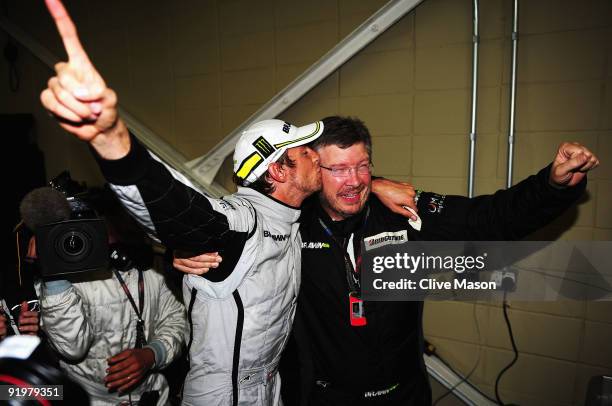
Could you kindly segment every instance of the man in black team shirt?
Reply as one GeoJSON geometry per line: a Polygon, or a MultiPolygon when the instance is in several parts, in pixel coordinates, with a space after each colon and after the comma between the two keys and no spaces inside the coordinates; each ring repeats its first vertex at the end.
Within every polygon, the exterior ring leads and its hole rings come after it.
{"type": "Polygon", "coordinates": [[[392,213],[370,191],[371,141],[369,131],[360,120],[330,116],[324,120],[326,130],[313,147],[319,152],[323,187],[317,198],[311,199],[303,206],[300,231],[303,239],[302,260],[302,283],[294,329],[301,369],[302,402],[313,405],[425,405],[431,403],[431,395],[423,359],[422,302],[366,302],[364,308],[367,325],[357,326],[351,322],[348,310],[349,293],[358,290],[360,247],[363,239],[383,233],[406,230],[409,240],[514,240],[522,238],[561,215],[585,190],[586,172],[598,164],[597,158],[586,148],[577,144],[564,143],[560,146],[553,163],[510,189],[471,199],[464,197],[418,192],[416,198],[422,224],[420,228],[410,226],[402,216],[392,213]],[[319,241],[329,244],[330,249],[317,249],[319,241]]]}

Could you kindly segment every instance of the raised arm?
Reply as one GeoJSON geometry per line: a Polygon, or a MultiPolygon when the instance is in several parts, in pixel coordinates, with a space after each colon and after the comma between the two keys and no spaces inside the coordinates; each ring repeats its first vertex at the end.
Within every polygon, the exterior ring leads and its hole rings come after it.
{"type": "Polygon", "coordinates": [[[47,88],[42,91],[40,98],[44,107],[56,117],[60,126],[78,138],[89,143],[102,158],[109,159],[118,159],[126,155],[130,148],[130,140],[127,128],[117,114],[117,97],[114,91],[108,88],[81,45],[76,28],[68,13],[60,0],[45,0],[47,7],[55,23],[67,53],[68,61],[58,63],[55,67],[56,75],[49,80],[47,88]]]}
{"type": "Polygon", "coordinates": [[[419,194],[417,201],[420,216],[423,220],[423,230],[428,233],[430,239],[449,240],[513,240],[520,239],[539,229],[558,217],[580,198],[586,187],[586,173],[598,166],[599,160],[588,148],[576,143],[562,143],[559,147],[552,163],[535,175],[531,176],[508,189],[500,190],[493,194],[480,196],[471,199],[461,196],[441,195],[425,192],[419,194]]]}
{"type": "Polygon", "coordinates": [[[102,172],[123,204],[140,223],[171,249],[181,249],[194,253],[225,250],[226,263],[237,261],[242,247],[254,225],[255,217],[253,207],[206,197],[178,172],[165,165],[132,137],[117,112],[117,98],[115,92],[107,87],[105,82],[93,65],[81,44],[74,24],[60,0],[46,0],[47,7],[56,25],[65,47],[69,61],[56,65],[56,75],[49,80],[48,86],[41,94],[42,105],[57,118],[59,125],[79,139],[89,143],[95,151],[102,172]]]}

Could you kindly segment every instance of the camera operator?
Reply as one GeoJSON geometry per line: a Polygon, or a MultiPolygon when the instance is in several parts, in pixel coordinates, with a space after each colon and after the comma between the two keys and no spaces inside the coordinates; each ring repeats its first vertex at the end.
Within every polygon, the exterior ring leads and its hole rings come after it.
{"type": "MultiPolygon", "coordinates": [[[[164,368],[178,356],[182,348],[187,327],[184,307],[175,297],[166,284],[163,276],[142,260],[150,246],[133,244],[138,227],[129,227],[131,219],[123,214],[113,195],[105,190],[87,202],[91,207],[104,216],[107,227],[111,261],[110,269],[92,270],[87,272],[62,275],[62,279],[51,280],[47,277],[37,285],[40,299],[42,328],[60,358],[60,367],[74,380],[84,387],[95,405],[130,404],[137,401],[139,405],[166,404],[168,397],[168,383],[159,370],[164,368]]],[[[46,248],[41,245],[39,249],[41,268],[45,259],[42,254],[46,248]]],[[[36,257],[36,244],[32,244],[29,254],[36,257]]],[[[40,241],[38,232],[35,240],[40,241]]]]}

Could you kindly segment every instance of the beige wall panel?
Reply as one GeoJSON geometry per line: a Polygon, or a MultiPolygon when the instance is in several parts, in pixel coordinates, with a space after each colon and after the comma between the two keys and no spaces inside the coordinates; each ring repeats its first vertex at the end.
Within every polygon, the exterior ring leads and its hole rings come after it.
{"type": "Polygon", "coordinates": [[[217,13],[218,11],[215,0],[180,0],[182,1],[170,3],[170,15],[172,23],[173,33],[175,43],[190,40],[203,41],[217,39],[219,32],[219,26],[217,20],[217,13]]]}
{"type": "Polygon", "coordinates": [[[219,107],[219,75],[215,74],[208,74],[206,75],[199,75],[187,77],[180,77],[175,79],[175,102],[176,110],[219,107]]]}
{"type": "Polygon", "coordinates": [[[439,91],[417,91],[415,94],[415,107],[414,111],[415,129],[415,134],[421,135],[430,134],[466,134],[469,132],[470,120],[470,93],[466,90],[443,90],[439,91]]]}
{"type": "Polygon", "coordinates": [[[143,123],[167,141],[172,143],[174,139],[173,123],[174,99],[171,95],[173,94],[173,84],[152,72],[148,72],[145,70],[138,70],[139,73],[132,78],[132,90],[129,94],[133,100],[126,100],[126,105],[130,105],[129,112],[131,113],[143,123]]]}
{"type": "Polygon", "coordinates": [[[430,335],[475,344],[484,343],[488,322],[488,307],[476,305],[469,303],[446,301],[427,301],[425,305],[424,316],[424,333],[426,337],[430,335]],[[478,319],[478,325],[475,323],[478,319]]]}
{"type": "Polygon", "coordinates": [[[415,187],[422,190],[434,192],[441,194],[465,195],[467,188],[467,177],[456,177],[452,178],[448,177],[442,177],[416,176],[412,175],[412,181],[415,187]]]}
{"type": "MultiPolygon", "coordinates": [[[[477,196],[487,194],[492,194],[501,189],[505,189],[505,180],[501,178],[482,178],[476,177],[475,180],[474,195],[477,196]]],[[[467,184],[466,189],[463,194],[467,196],[467,184]]],[[[477,166],[477,173],[479,170],[477,166]]]]}
{"type": "MultiPolygon", "coordinates": [[[[500,39],[508,36],[509,31],[508,27],[508,16],[504,13],[507,13],[508,3],[503,0],[488,0],[486,1],[479,2],[480,20],[480,26],[479,28],[481,40],[500,39]]],[[[472,4],[466,4],[465,7],[472,7],[472,4]]],[[[472,24],[471,20],[465,23],[468,24],[472,24]]],[[[468,1],[467,3],[472,3],[468,1]]]]}
{"type": "Polygon", "coordinates": [[[602,322],[612,324],[612,302],[606,301],[597,301],[599,302],[588,301],[586,304],[586,319],[591,321],[602,322]]]}
{"type": "Polygon", "coordinates": [[[273,0],[260,0],[256,1],[248,0],[229,0],[218,2],[219,12],[219,25],[222,35],[230,35],[243,34],[262,31],[270,31],[274,26],[273,0]]]}
{"type": "Polygon", "coordinates": [[[466,88],[470,86],[471,82],[471,72],[472,66],[471,49],[471,45],[464,43],[450,45],[430,47],[416,47],[416,70],[415,87],[418,89],[441,89],[466,88]]]}
{"type": "Polygon", "coordinates": [[[612,211],[610,208],[612,200],[612,181],[598,181],[598,191],[596,207],[596,214],[595,223],[596,227],[603,228],[612,228],[612,211]]]}
{"type": "Polygon", "coordinates": [[[320,58],[327,52],[335,46],[338,41],[337,24],[335,21],[324,21],[305,25],[282,28],[277,31],[276,40],[277,45],[276,52],[277,53],[276,60],[279,65],[301,63],[308,63],[309,66],[320,58]]]}
{"type": "Polygon", "coordinates": [[[378,10],[388,2],[385,0],[339,0],[339,9],[341,15],[356,13],[367,13],[372,14],[378,10]]]}
{"type": "MultiPolygon", "coordinates": [[[[133,11],[131,2],[127,2],[115,0],[101,2],[95,1],[76,1],[64,2],[69,9],[72,15],[72,7],[83,8],[87,15],[87,27],[94,34],[90,37],[96,36],[96,30],[98,34],[107,30],[114,30],[125,27],[125,16],[133,11]]],[[[45,12],[45,8],[38,6],[45,12]]],[[[137,4],[139,2],[133,2],[137,4]]],[[[46,18],[49,18],[47,14],[46,18]]]]}
{"type": "Polygon", "coordinates": [[[415,25],[417,46],[429,46],[445,44],[452,44],[472,41],[472,17],[471,2],[466,1],[448,0],[439,0],[437,1],[424,1],[416,10],[416,23],[415,25]]]}
{"type": "Polygon", "coordinates": [[[612,63],[609,62],[612,61],[612,28],[607,28],[606,32],[606,36],[608,40],[607,49],[607,75],[612,78],[612,63]]]}
{"type": "Polygon", "coordinates": [[[394,93],[405,93],[412,90],[413,64],[413,54],[407,50],[401,50],[368,54],[360,53],[347,62],[341,69],[340,76],[340,93],[342,97],[373,94],[394,93]]]}
{"type": "MultiPolygon", "coordinates": [[[[580,319],[569,318],[529,312],[517,311],[510,309],[508,313],[517,346],[521,353],[536,354],[569,361],[578,361],[580,352],[582,323],[580,319]]],[[[492,309],[489,313],[489,321],[485,335],[488,346],[510,350],[512,349],[505,321],[501,309],[496,311],[492,309]]]]}
{"type": "Polygon", "coordinates": [[[591,365],[602,366],[612,370],[612,345],[609,344],[612,342],[612,324],[586,321],[585,323],[584,338],[581,359],[583,362],[591,365]]]}
{"type": "MultiPolygon", "coordinates": [[[[277,92],[283,89],[292,82],[311,65],[307,63],[299,63],[301,64],[280,65],[276,66],[275,84],[275,88],[277,92]]],[[[334,92],[335,95],[337,95],[337,88],[334,92]]],[[[316,86],[314,90],[319,88],[321,86],[316,86]]],[[[337,72],[334,74],[337,75],[337,72]]]]}
{"type": "Polygon", "coordinates": [[[373,154],[374,174],[392,174],[398,176],[409,176],[411,173],[411,158],[412,154],[411,147],[411,137],[403,136],[387,136],[383,137],[373,137],[373,154]]]}
{"type": "MultiPolygon", "coordinates": [[[[604,29],[597,30],[562,32],[526,36],[520,39],[517,76],[519,83],[534,82],[565,81],[587,79],[601,79],[604,73],[605,61],[605,51],[606,43],[604,39],[604,29]]],[[[505,53],[505,64],[510,64],[510,53],[505,53]]],[[[504,78],[508,81],[508,75],[504,78]]]]}
{"type": "Polygon", "coordinates": [[[464,376],[472,372],[469,381],[474,384],[478,384],[484,381],[484,367],[485,363],[484,356],[484,352],[479,345],[470,344],[453,340],[449,340],[444,338],[431,336],[426,339],[436,347],[436,351],[445,361],[449,363],[459,372],[464,376]]]}
{"type": "MultiPolygon", "coordinates": [[[[572,300],[561,300],[557,301],[548,301],[544,302],[526,301],[512,301],[511,306],[514,310],[518,310],[526,312],[532,312],[544,315],[548,315],[565,317],[577,319],[581,319],[585,316],[586,308],[586,304],[584,301],[572,300]]],[[[519,274],[519,284],[520,282],[520,272],[519,274]]]]}
{"type": "Polygon", "coordinates": [[[338,5],[336,1],[322,0],[313,0],[309,1],[295,0],[274,0],[276,23],[276,27],[290,27],[298,25],[331,20],[335,21],[338,14],[338,5]]]}
{"type": "MultiPolygon", "coordinates": [[[[574,363],[526,354],[521,354],[516,364],[505,373],[499,387],[504,391],[515,390],[521,394],[552,402],[564,403],[574,396],[574,388],[577,367],[574,363]]],[[[498,374],[513,358],[513,352],[486,348],[486,357],[485,378],[488,384],[493,385],[498,374]]],[[[514,398],[508,397],[504,402],[512,402],[514,398]]],[[[539,404],[529,402],[533,405],[539,404]]]]}
{"type": "Polygon", "coordinates": [[[415,135],[413,138],[413,176],[429,176],[452,177],[467,175],[468,149],[468,143],[465,138],[456,136],[419,136],[415,135]]]}
{"type": "Polygon", "coordinates": [[[520,12],[521,32],[525,33],[541,33],[580,29],[598,27],[611,24],[609,17],[612,13],[611,4],[608,0],[592,0],[587,3],[577,3],[571,0],[546,0],[544,1],[532,1],[521,3],[520,12]]]}
{"type": "MultiPolygon", "coordinates": [[[[171,77],[171,61],[170,57],[171,41],[170,34],[171,28],[168,20],[163,13],[155,12],[143,2],[143,8],[149,12],[140,11],[136,11],[130,16],[134,18],[134,23],[127,26],[127,38],[131,56],[130,61],[130,69],[133,78],[145,73],[150,77],[157,77],[158,81],[164,80],[169,81],[171,77]]],[[[116,56],[112,52],[111,55],[116,56]]]]}
{"type": "MultiPolygon", "coordinates": [[[[501,101],[500,100],[501,89],[498,87],[483,87],[478,89],[477,126],[477,134],[490,135],[497,134],[501,131],[500,126],[500,115],[502,115],[506,112],[500,110],[501,101]]],[[[470,111],[468,117],[468,126],[464,132],[468,135],[471,127],[471,90],[469,97],[470,111]]]]}
{"type": "Polygon", "coordinates": [[[322,99],[320,100],[311,102],[290,108],[280,115],[279,118],[297,125],[304,125],[321,119],[327,116],[338,114],[338,99],[322,99]]]}
{"type": "MultiPolygon", "coordinates": [[[[130,90],[131,84],[129,70],[131,55],[125,28],[120,28],[111,29],[104,29],[104,35],[95,35],[88,41],[91,51],[89,54],[90,58],[100,73],[104,78],[108,86],[115,90],[120,95],[130,90]],[[107,51],[113,49],[112,54],[107,51]]],[[[92,20],[97,22],[97,19],[92,20]]]]}
{"type": "Polygon", "coordinates": [[[575,387],[574,404],[579,405],[583,405],[585,402],[588,385],[590,380],[593,376],[610,375],[610,370],[611,369],[579,364],[578,366],[576,383],[575,387]]]}
{"type": "Polygon", "coordinates": [[[207,153],[213,147],[217,144],[218,140],[203,137],[198,139],[188,139],[178,140],[176,144],[176,148],[185,156],[187,160],[194,159],[203,155],[207,153]]]}
{"type": "MultiPolygon", "coordinates": [[[[335,98],[338,98],[339,73],[337,70],[312,89],[304,96],[293,105],[299,105],[304,102],[310,102],[315,100],[335,98]]],[[[309,66],[309,64],[293,64],[291,65],[278,65],[276,73],[276,86],[277,92],[283,89],[293,81],[298,76],[304,72],[309,66]]]]}
{"type": "MultiPolygon", "coordinates": [[[[503,40],[499,39],[495,40],[489,40],[481,41],[479,49],[478,85],[479,87],[484,86],[499,86],[502,80],[504,68],[504,56],[507,50],[505,49],[503,40]]],[[[471,74],[471,61],[470,63],[470,76],[471,74]]],[[[470,87],[471,85],[471,75],[470,77],[470,87]]],[[[471,57],[471,50],[470,52],[470,59],[471,57]]]]}
{"type": "MultiPolygon", "coordinates": [[[[574,82],[521,85],[517,86],[516,131],[557,131],[590,130],[599,128],[599,116],[602,108],[601,100],[602,81],[591,81],[587,82],[574,82]]],[[[502,88],[502,111],[508,111],[508,88],[502,88]]]]}
{"type": "Polygon", "coordinates": [[[173,66],[172,66],[175,77],[215,73],[220,70],[219,44],[217,40],[198,40],[190,38],[181,41],[175,40],[170,51],[173,66]]]}
{"type": "MultiPolygon", "coordinates": [[[[598,135],[592,132],[574,131],[569,132],[561,131],[553,132],[515,132],[514,183],[516,183],[530,175],[535,174],[540,170],[552,162],[560,144],[565,141],[572,142],[578,142],[584,145],[597,154],[602,154],[598,150],[598,135]]],[[[498,162],[498,174],[505,177],[507,164],[507,134],[502,134],[499,146],[499,155],[501,158],[498,162]]],[[[597,173],[598,170],[589,175],[589,180],[597,173]]]]}
{"type": "Polygon", "coordinates": [[[221,130],[223,135],[229,134],[233,130],[237,127],[256,111],[260,106],[256,104],[250,104],[248,105],[222,106],[221,110],[221,130]]]}
{"type": "Polygon", "coordinates": [[[222,66],[224,71],[230,71],[273,67],[275,63],[275,47],[274,32],[271,30],[231,36],[224,36],[221,40],[220,46],[222,66]]]}
{"type": "Polygon", "coordinates": [[[612,130],[597,134],[597,147],[593,149],[600,160],[600,165],[596,170],[589,174],[589,180],[612,180],[612,159],[609,157],[612,157],[612,130]]]}
{"type": "MultiPolygon", "coordinates": [[[[476,141],[476,164],[475,168],[476,176],[483,178],[487,178],[497,185],[498,179],[495,179],[496,175],[495,169],[499,158],[498,155],[498,146],[499,138],[496,136],[482,135],[478,135],[476,141]]],[[[482,191],[478,194],[491,193],[499,189],[503,185],[499,185],[489,192],[482,191]]]]}
{"type": "MultiPolygon", "coordinates": [[[[404,16],[372,42],[365,47],[361,52],[364,53],[374,53],[378,52],[412,48],[414,45],[414,17],[412,13],[404,16]]],[[[368,18],[371,16],[372,12],[349,14],[341,14],[340,25],[340,33],[342,39],[349,34],[368,18]]]]}
{"type": "Polygon", "coordinates": [[[261,105],[269,100],[275,94],[274,85],[274,73],[273,68],[266,68],[262,69],[258,69],[230,72],[224,72],[222,76],[222,100],[223,106],[239,105],[244,104],[256,104],[261,105]]]}
{"type": "Polygon", "coordinates": [[[340,99],[340,114],[347,116],[352,116],[357,117],[364,121],[373,136],[402,135],[410,134],[412,131],[412,124],[413,96],[410,94],[387,94],[385,95],[377,95],[354,97],[344,97],[340,99]]]}
{"type": "MultiPolygon", "coordinates": [[[[612,128],[612,76],[608,76],[605,82],[604,98],[602,114],[602,125],[604,129],[611,130],[612,128]]],[[[607,64],[612,66],[612,57],[609,56],[607,64]]]]}
{"type": "Polygon", "coordinates": [[[202,141],[202,146],[195,149],[190,149],[180,148],[181,152],[189,159],[197,157],[196,150],[202,154],[206,152],[204,144],[208,146],[209,148],[213,146],[220,140],[219,136],[220,132],[220,113],[218,108],[202,108],[198,109],[187,109],[177,110],[176,134],[177,144],[181,146],[190,145],[202,141]]]}

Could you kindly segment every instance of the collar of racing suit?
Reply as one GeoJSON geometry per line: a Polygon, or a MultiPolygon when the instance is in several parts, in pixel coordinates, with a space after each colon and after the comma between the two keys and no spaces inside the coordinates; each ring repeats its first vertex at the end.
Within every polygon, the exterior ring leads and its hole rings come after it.
{"type": "Polygon", "coordinates": [[[289,223],[295,223],[298,219],[301,212],[299,209],[293,208],[255,190],[247,187],[238,187],[237,196],[245,197],[248,200],[256,203],[258,211],[265,216],[289,223]]]}

